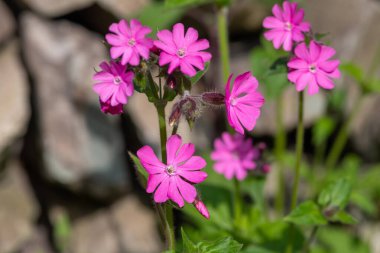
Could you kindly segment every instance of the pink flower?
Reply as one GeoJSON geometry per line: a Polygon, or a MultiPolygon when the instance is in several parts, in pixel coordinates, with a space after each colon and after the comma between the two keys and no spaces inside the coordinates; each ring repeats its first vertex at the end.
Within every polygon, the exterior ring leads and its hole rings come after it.
{"type": "Polygon", "coordinates": [[[97,83],[93,86],[93,90],[99,95],[101,102],[106,103],[108,100],[110,105],[114,107],[122,105],[128,103],[128,97],[132,95],[134,90],[133,81],[134,76],[133,72],[129,71],[125,72],[126,68],[119,63],[115,62],[110,62],[110,65],[106,62],[102,62],[100,65],[101,71],[96,73],[93,78],[97,83]]]}
{"type": "Polygon", "coordinates": [[[99,98],[101,109],[102,112],[107,114],[108,113],[114,115],[122,114],[123,112],[123,104],[118,104],[115,106],[111,106],[111,99],[110,99],[105,102],[102,102],[99,98]]]}
{"type": "Polygon", "coordinates": [[[254,148],[250,139],[245,139],[243,135],[236,133],[234,136],[226,132],[222,134],[222,136],[214,141],[214,150],[211,154],[211,158],[215,161],[214,170],[219,173],[224,175],[229,180],[235,177],[239,180],[243,180],[247,175],[248,170],[252,170],[256,168],[256,164],[254,161],[260,155],[258,150],[254,148]]]}
{"type": "Polygon", "coordinates": [[[209,211],[208,210],[204,203],[197,197],[193,203],[193,204],[195,207],[199,212],[199,213],[207,219],[211,218],[210,217],[209,211]]]}
{"type": "Polygon", "coordinates": [[[272,10],[274,16],[266,17],[263,22],[264,28],[272,29],[264,33],[264,36],[267,40],[272,41],[275,48],[279,49],[283,43],[283,49],[289,52],[292,48],[293,41],[299,42],[304,40],[304,36],[303,32],[306,32],[310,31],[310,24],[307,22],[303,22],[304,14],[304,9],[297,9],[297,3],[291,3],[287,1],[283,1],[283,11],[278,4],[275,4],[272,10]]]}
{"type": "Polygon", "coordinates": [[[204,70],[204,64],[211,59],[211,53],[201,51],[209,48],[209,42],[205,39],[198,40],[198,31],[190,27],[185,34],[183,23],[178,23],[173,26],[173,32],[166,30],[159,31],[157,34],[158,40],[154,41],[154,45],[158,48],[162,50],[159,57],[159,65],[163,66],[170,63],[168,70],[169,75],[178,67],[180,67],[181,72],[189,76],[194,76],[196,73],[195,67],[201,70],[204,70]]]}
{"type": "Polygon", "coordinates": [[[305,43],[299,44],[295,50],[295,57],[288,62],[288,66],[291,70],[288,74],[288,79],[295,84],[297,91],[303,91],[308,85],[308,94],[312,95],[318,93],[319,89],[319,86],[328,90],[334,88],[334,84],[331,78],[340,78],[340,72],[338,68],[340,61],[338,60],[329,60],[336,53],[334,49],[327,46],[321,45],[312,40],[308,49],[305,43]]]}
{"type": "Polygon", "coordinates": [[[116,59],[122,56],[121,61],[123,65],[129,64],[135,66],[139,65],[140,61],[140,56],[147,60],[149,57],[150,48],[153,46],[153,41],[149,38],[144,37],[152,31],[149,27],[142,26],[138,20],[132,19],[129,24],[124,20],[120,20],[120,22],[112,24],[109,29],[112,33],[107,34],[106,37],[107,42],[111,45],[110,53],[112,59],[116,59]]]}
{"type": "Polygon", "coordinates": [[[230,84],[232,76],[231,74],[229,78],[226,86],[225,93],[225,102],[229,124],[239,133],[244,134],[244,130],[243,127],[250,131],[253,130],[254,126],[256,125],[256,121],[260,115],[260,109],[264,103],[264,98],[261,93],[257,91],[258,86],[258,82],[254,76],[249,72],[239,75],[235,80],[233,86],[232,91],[230,91],[230,84]]]}
{"type": "Polygon", "coordinates": [[[138,150],[137,154],[143,166],[149,174],[146,191],[149,193],[154,193],[154,201],[158,203],[162,203],[170,199],[182,207],[184,206],[184,200],[189,203],[193,203],[197,195],[197,192],[193,184],[201,183],[206,179],[207,175],[206,173],[200,170],[206,166],[206,161],[202,158],[198,156],[193,156],[195,149],[193,144],[189,143],[181,145],[182,141],[180,135],[172,135],[168,140],[166,145],[167,151],[167,164],[162,163],[156,156],[151,147],[145,146],[138,150]]]}

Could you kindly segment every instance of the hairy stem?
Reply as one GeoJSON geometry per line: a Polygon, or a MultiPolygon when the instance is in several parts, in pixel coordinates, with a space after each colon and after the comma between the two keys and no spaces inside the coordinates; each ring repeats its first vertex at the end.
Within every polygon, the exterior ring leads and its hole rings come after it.
{"type": "Polygon", "coordinates": [[[299,93],[298,116],[297,136],[296,143],[296,159],[295,172],[295,176],[293,184],[292,193],[291,206],[291,210],[292,210],[296,207],[297,203],[298,196],[298,192],[300,177],[300,170],[302,158],[303,151],[304,133],[303,117],[304,103],[304,93],[303,91],[299,93]]]}
{"type": "MultiPolygon", "coordinates": [[[[174,231],[173,210],[171,204],[165,204],[164,206],[158,205],[159,212],[164,214],[165,219],[161,222],[164,224],[165,236],[167,244],[169,250],[175,251],[175,236],[174,231]]],[[[166,156],[167,158],[166,149],[167,134],[166,125],[165,112],[166,102],[161,100],[160,102],[155,105],[157,110],[159,121],[160,136],[161,152],[162,160],[165,165],[166,163],[166,156]]]]}
{"type": "Polygon", "coordinates": [[[277,191],[275,201],[275,207],[278,215],[281,216],[284,214],[285,201],[284,198],[285,187],[284,164],[284,155],[286,147],[286,134],[283,121],[283,94],[278,99],[276,106],[276,125],[277,127],[275,139],[275,154],[278,166],[278,179],[277,191]]]}

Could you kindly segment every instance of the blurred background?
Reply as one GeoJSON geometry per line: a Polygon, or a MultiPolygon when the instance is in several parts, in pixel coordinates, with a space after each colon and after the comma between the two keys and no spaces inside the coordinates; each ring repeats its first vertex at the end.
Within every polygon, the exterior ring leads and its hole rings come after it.
{"type": "MultiPolygon", "coordinates": [[[[157,0],[0,0],[0,253],[56,253],[61,252],[84,253],[158,253],[163,247],[150,199],[138,183],[131,163],[127,156],[127,150],[134,152],[145,143],[158,148],[158,124],[154,109],[141,94],[135,94],[126,107],[126,114],[120,117],[104,116],[99,109],[97,96],[92,90],[92,77],[95,67],[108,56],[103,40],[110,24],[120,19],[136,17],[154,30],[166,28],[179,21],[199,29],[201,36],[210,40],[213,59],[206,77],[192,89],[194,93],[214,90],[223,91],[218,56],[216,9],[212,4],[171,8],[157,0]]],[[[351,74],[360,71],[367,75],[380,77],[380,0],[316,0],[301,2],[306,11],[306,20],[310,21],[315,32],[328,33],[326,39],[337,49],[338,57],[345,63],[351,62],[351,74]]],[[[229,14],[231,57],[233,73],[237,74],[254,69],[256,52],[261,49],[262,19],[271,13],[272,0],[233,0],[229,14]]],[[[380,163],[380,95],[373,93],[365,97],[349,128],[349,142],[344,148],[344,154],[353,154],[361,158],[363,167],[380,163]]],[[[334,125],[342,125],[352,110],[361,89],[353,79],[346,76],[337,82],[338,89],[334,93],[322,93],[306,99],[306,152],[314,152],[312,125],[331,111],[331,103],[341,112],[334,114],[334,125]]],[[[213,140],[223,131],[223,111],[206,111],[191,133],[185,123],[181,124],[179,131],[186,139],[195,142],[198,150],[211,150],[213,140]]],[[[276,130],[275,99],[268,99],[254,133],[256,140],[264,141],[273,149],[276,130]]],[[[288,141],[287,148],[294,149],[297,93],[290,84],[283,96],[283,121],[288,141]]],[[[375,217],[361,223],[357,232],[373,252],[380,253],[380,225],[378,221],[380,205],[374,203],[375,217]]],[[[270,176],[265,190],[269,200],[274,193],[275,176],[270,176]]],[[[262,88],[270,98],[270,83],[261,83],[262,88]]],[[[331,140],[337,134],[332,130],[331,140]]]]}

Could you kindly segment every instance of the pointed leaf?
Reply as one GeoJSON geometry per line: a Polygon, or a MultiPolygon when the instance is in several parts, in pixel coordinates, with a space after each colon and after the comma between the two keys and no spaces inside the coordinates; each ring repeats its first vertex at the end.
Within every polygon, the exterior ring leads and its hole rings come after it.
{"type": "Polygon", "coordinates": [[[286,218],[285,216],[285,221],[300,225],[323,225],[327,224],[327,220],[325,218],[322,214],[317,204],[311,201],[307,201],[297,206],[286,218]]]}

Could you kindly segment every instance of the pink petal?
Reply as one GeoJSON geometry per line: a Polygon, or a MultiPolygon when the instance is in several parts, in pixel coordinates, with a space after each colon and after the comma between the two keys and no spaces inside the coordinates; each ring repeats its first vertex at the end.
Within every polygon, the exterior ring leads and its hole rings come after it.
{"type": "Polygon", "coordinates": [[[339,69],[337,69],[331,73],[327,73],[328,76],[332,78],[340,78],[340,73],[339,69]]]}
{"type": "Polygon", "coordinates": [[[311,41],[310,44],[310,58],[312,62],[316,62],[318,59],[320,55],[321,50],[321,46],[317,43],[315,41],[311,41]]]}
{"type": "Polygon", "coordinates": [[[303,59],[297,58],[293,58],[293,59],[289,61],[287,65],[289,68],[298,69],[307,69],[309,68],[309,64],[305,61],[303,59]]]}
{"type": "Polygon", "coordinates": [[[335,71],[338,67],[340,63],[340,61],[338,60],[332,60],[330,61],[326,61],[318,63],[318,67],[324,71],[330,73],[335,71]]]}
{"type": "Polygon", "coordinates": [[[196,75],[196,71],[192,65],[186,60],[188,59],[182,59],[181,63],[180,61],[180,66],[181,72],[191,77],[192,77],[196,75]]]}
{"type": "Polygon", "coordinates": [[[124,34],[125,35],[129,36],[133,35],[131,33],[130,27],[129,29],[128,23],[125,20],[121,20],[119,23],[118,27],[120,32],[124,34]]]}
{"type": "Polygon", "coordinates": [[[225,91],[225,100],[228,101],[229,101],[230,95],[231,94],[230,87],[231,80],[233,76],[233,74],[231,74],[228,79],[226,84],[225,91]]]}
{"type": "Polygon", "coordinates": [[[135,39],[139,41],[140,40],[144,38],[147,34],[151,33],[152,30],[148,27],[142,26],[135,34],[135,39]]]}
{"type": "Polygon", "coordinates": [[[127,103],[127,97],[125,92],[119,88],[119,90],[116,94],[116,99],[118,103],[125,104],[127,103]]]}
{"type": "Polygon", "coordinates": [[[235,171],[235,175],[238,180],[241,181],[245,179],[247,175],[247,171],[244,169],[239,165],[237,165],[234,171],[235,171]]]}
{"type": "MultiPolygon", "coordinates": [[[[174,44],[173,37],[173,33],[168,30],[162,30],[158,32],[157,33],[157,38],[169,47],[174,48],[175,51],[176,45],[174,44]]],[[[157,41],[153,42],[156,43],[157,41]]],[[[158,47],[156,44],[155,45],[158,47]]]]}
{"type": "Polygon", "coordinates": [[[194,202],[195,199],[197,194],[195,187],[183,180],[179,177],[175,177],[176,179],[177,185],[180,192],[182,196],[185,200],[186,202],[190,203],[194,202]]]}
{"type": "Polygon", "coordinates": [[[295,52],[296,56],[308,62],[310,62],[310,58],[308,50],[305,43],[302,43],[296,46],[298,47],[295,48],[295,52]]]}
{"type": "Polygon", "coordinates": [[[280,20],[283,21],[283,18],[282,11],[278,4],[275,4],[272,9],[272,12],[275,17],[280,20]]]}
{"type": "Polygon", "coordinates": [[[178,23],[173,26],[173,40],[177,48],[183,48],[185,44],[184,33],[184,25],[182,23],[178,23]]]}
{"type": "Polygon", "coordinates": [[[206,162],[202,157],[198,156],[192,156],[192,157],[187,160],[187,161],[180,165],[177,165],[179,170],[186,170],[190,171],[195,170],[200,170],[206,166],[206,162]]]}
{"type": "Polygon", "coordinates": [[[198,38],[198,34],[197,30],[193,29],[195,28],[190,27],[187,31],[185,37],[185,46],[187,46],[195,42],[198,38]]]}
{"type": "Polygon", "coordinates": [[[128,63],[133,66],[135,66],[139,65],[140,61],[140,58],[136,49],[133,49],[132,52],[131,56],[128,63]]]}
{"type": "Polygon", "coordinates": [[[287,2],[289,1],[284,1],[283,4],[283,17],[284,21],[290,21],[292,16],[292,10],[291,3],[287,2]]]}
{"type": "Polygon", "coordinates": [[[304,88],[308,85],[311,80],[313,76],[311,73],[307,72],[307,73],[300,75],[301,76],[297,79],[296,84],[296,89],[297,91],[301,91],[305,89],[304,88]]]}
{"type": "Polygon", "coordinates": [[[329,90],[334,88],[335,85],[334,84],[331,79],[326,76],[325,74],[321,73],[317,73],[316,78],[317,78],[318,86],[319,84],[322,88],[327,89],[329,90]]]}
{"type": "Polygon", "coordinates": [[[309,95],[313,95],[317,93],[318,93],[319,89],[319,87],[315,79],[315,78],[314,74],[310,80],[308,88],[308,93],[309,95]]]}
{"type": "Polygon", "coordinates": [[[182,143],[182,140],[180,136],[176,134],[176,135],[169,136],[171,137],[167,140],[166,146],[167,152],[167,164],[173,164],[175,157],[182,143]]]}
{"type": "Polygon", "coordinates": [[[301,30],[303,32],[309,32],[311,30],[311,26],[309,22],[303,22],[296,27],[301,30]]]}
{"type": "Polygon", "coordinates": [[[124,65],[125,65],[130,61],[133,51],[130,47],[126,47],[122,57],[121,63],[124,65]]]}
{"type": "Polygon", "coordinates": [[[163,181],[169,177],[166,173],[161,173],[159,174],[150,174],[148,178],[146,191],[147,193],[151,193],[155,191],[158,185],[163,181]]]}
{"type": "Polygon", "coordinates": [[[170,74],[180,65],[180,61],[178,57],[173,57],[171,62],[170,63],[168,71],[169,75],[170,74]]]}
{"type": "Polygon", "coordinates": [[[115,46],[125,46],[125,40],[121,39],[120,37],[113,34],[107,34],[106,36],[106,40],[110,45],[115,46]]]}
{"type": "Polygon", "coordinates": [[[302,75],[307,73],[308,71],[309,70],[304,71],[306,70],[294,70],[296,71],[292,71],[288,73],[288,77],[289,81],[294,82],[292,83],[296,83],[297,79],[302,75]]]}
{"type": "Polygon", "coordinates": [[[154,45],[158,48],[170,54],[175,55],[176,53],[176,49],[175,47],[170,45],[171,44],[167,44],[161,41],[154,41],[154,45]]]}
{"type": "Polygon", "coordinates": [[[200,183],[204,181],[207,177],[207,173],[202,171],[191,171],[181,170],[177,172],[179,173],[178,174],[188,181],[194,183],[200,183]]]}
{"type": "Polygon", "coordinates": [[[132,32],[132,36],[135,36],[137,31],[141,29],[142,25],[143,24],[139,23],[141,22],[135,19],[131,19],[130,22],[130,27],[132,32]]]}
{"type": "Polygon", "coordinates": [[[209,41],[206,39],[202,39],[195,42],[190,45],[189,45],[187,49],[189,53],[197,52],[203,50],[208,49],[209,47],[209,41]]]}
{"type": "Polygon", "coordinates": [[[185,57],[185,58],[188,63],[194,66],[200,70],[204,70],[204,63],[203,59],[199,56],[189,56],[191,55],[185,57]]]}
{"type": "Polygon", "coordinates": [[[304,18],[304,10],[302,9],[298,9],[300,10],[296,11],[292,18],[292,21],[294,24],[298,24],[302,22],[304,18]]]}
{"type": "Polygon", "coordinates": [[[270,29],[271,28],[282,28],[284,27],[284,23],[280,20],[274,17],[266,17],[263,22],[263,27],[270,29]]]}
{"type": "Polygon", "coordinates": [[[230,124],[238,133],[243,134],[244,134],[244,130],[239,121],[234,108],[232,107],[230,107],[230,111],[229,115],[231,123],[230,124]]]}
{"type": "Polygon", "coordinates": [[[260,111],[257,109],[251,106],[248,106],[243,104],[239,104],[239,105],[234,107],[236,114],[237,117],[243,126],[249,131],[253,130],[254,126],[256,125],[256,121],[260,114],[260,111]]]}
{"type": "Polygon", "coordinates": [[[137,44],[135,47],[137,51],[143,58],[147,60],[149,58],[149,54],[150,52],[149,48],[146,47],[141,45],[137,44]]]}
{"type": "Polygon", "coordinates": [[[318,62],[322,62],[326,61],[336,54],[336,52],[334,48],[326,46],[322,46],[319,59],[318,58],[318,62]]]}
{"type": "Polygon", "coordinates": [[[161,169],[162,170],[156,170],[150,171],[146,170],[151,174],[161,172],[165,169],[166,165],[163,164],[157,157],[154,152],[152,148],[148,146],[144,146],[137,151],[137,155],[141,162],[147,165],[149,164],[161,169]]]}
{"type": "Polygon", "coordinates": [[[198,53],[193,53],[193,55],[200,56],[202,58],[203,62],[207,62],[211,60],[212,56],[211,53],[207,52],[196,52],[198,53]]]}
{"type": "Polygon", "coordinates": [[[283,31],[279,33],[278,36],[276,36],[273,40],[273,44],[276,49],[280,49],[281,45],[283,44],[286,37],[287,31],[283,31]]]}
{"type": "Polygon", "coordinates": [[[172,163],[174,163],[178,164],[186,161],[191,158],[195,151],[195,147],[194,144],[190,143],[186,143],[182,145],[178,151],[176,156],[172,163]]]}
{"type": "Polygon", "coordinates": [[[283,47],[285,51],[289,51],[287,52],[291,51],[293,43],[291,34],[290,32],[286,32],[285,34],[283,47]]]}
{"type": "Polygon", "coordinates": [[[180,208],[182,208],[184,205],[184,201],[178,190],[176,177],[171,177],[170,180],[170,184],[168,194],[169,198],[176,203],[177,203],[180,208]]]}
{"type": "Polygon", "coordinates": [[[110,52],[111,57],[112,59],[116,59],[126,52],[128,48],[124,46],[120,46],[122,47],[111,47],[110,52]]]}
{"type": "Polygon", "coordinates": [[[168,199],[168,194],[170,179],[170,177],[166,177],[161,183],[158,187],[156,191],[155,192],[154,197],[154,201],[157,203],[162,203],[167,201],[168,199]]]}
{"type": "Polygon", "coordinates": [[[284,32],[284,30],[282,29],[275,29],[267,31],[264,33],[264,37],[269,41],[273,41],[275,38],[280,37],[281,37],[284,32]]]}
{"type": "Polygon", "coordinates": [[[159,65],[162,66],[163,66],[169,63],[175,59],[173,58],[178,58],[178,57],[168,54],[164,52],[161,52],[159,58],[159,65]]]}

